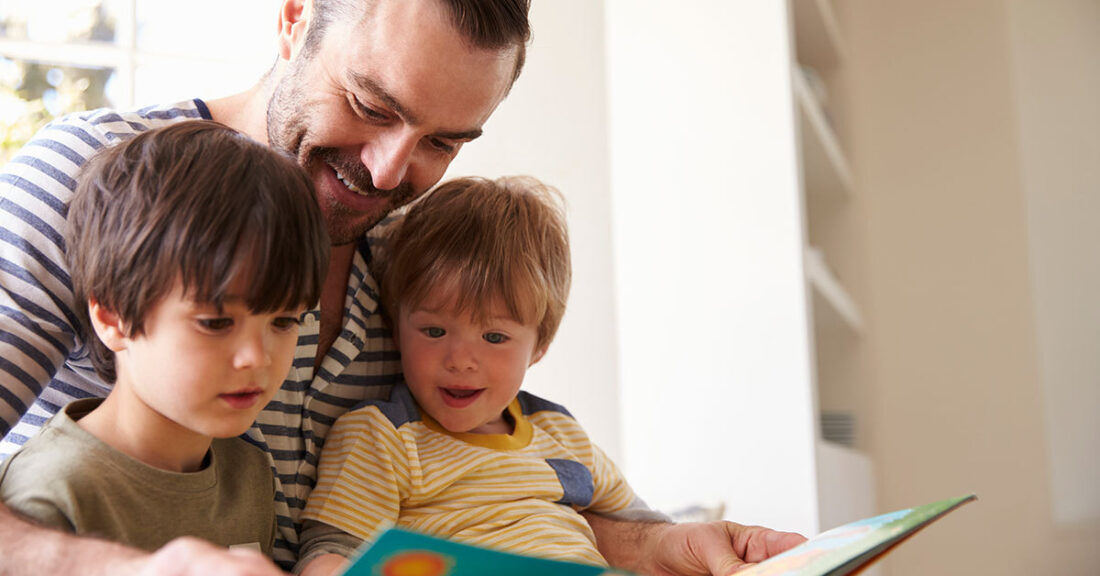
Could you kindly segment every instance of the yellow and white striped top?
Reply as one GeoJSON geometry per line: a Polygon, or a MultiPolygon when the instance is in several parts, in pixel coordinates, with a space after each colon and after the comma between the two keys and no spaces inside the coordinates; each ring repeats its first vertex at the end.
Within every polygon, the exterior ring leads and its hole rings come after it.
{"type": "Polygon", "coordinates": [[[513,434],[451,434],[419,409],[406,386],[395,386],[389,401],[370,401],[342,415],[332,427],[322,452],[317,481],[302,518],[319,521],[369,542],[391,525],[521,554],[595,564],[607,565],[596,548],[593,532],[579,511],[614,512],[628,508],[636,497],[620,472],[564,408],[522,391],[507,409],[515,423],[513,434]]]}

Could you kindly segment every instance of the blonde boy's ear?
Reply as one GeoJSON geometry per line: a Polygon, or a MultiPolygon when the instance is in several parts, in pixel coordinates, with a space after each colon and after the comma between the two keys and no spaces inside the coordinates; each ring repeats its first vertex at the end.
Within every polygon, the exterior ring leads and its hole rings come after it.
{"type": "Polygon", "coordinates": [[[280,58],[289,61],[295,56],[301,48],[304,40],[312,10],[312,0],[283,0],[279,13],[278,49],[280,58]]]}
{"type": "Polygon", "coordinates": [[[128,339],[126,327],[122,323],[117,313],[108,309],[91,298],[88,303],[89,314],[93,328],[101,341],[111,350],[116,353],[125,349],[128,339]]]}
{"type": "Polygon", "coordinates": [[[529,364],[529,368],[534,365],[541,360],[547,351],[549,344],[545,344],[540,347],[536,349],[529,364]]]}

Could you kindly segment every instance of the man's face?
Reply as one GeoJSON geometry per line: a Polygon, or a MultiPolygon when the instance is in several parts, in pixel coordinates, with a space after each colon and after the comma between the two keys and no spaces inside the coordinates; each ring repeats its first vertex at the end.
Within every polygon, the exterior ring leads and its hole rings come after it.
{"type": "Polygon", "coordinates": [[[361,19],[363,7],[351,18],[338,18],[327,28],[319,48],[308,56],[295,53],[273,92],[267,115],[270,144],[293,153],[311,175],[334,245],[356,241],[390,211],[415,199],[438,181],[463,144],[479,136],[482,126],[508,91],[515,63],[515,49],[487,50],[470,47],[452,26],[439,0],[375,0],[370,16],[361,19]]]}

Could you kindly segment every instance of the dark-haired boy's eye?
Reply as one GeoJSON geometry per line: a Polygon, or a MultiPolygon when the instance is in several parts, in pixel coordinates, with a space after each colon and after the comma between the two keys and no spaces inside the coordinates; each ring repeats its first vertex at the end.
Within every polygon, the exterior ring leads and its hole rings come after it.
{"type": "Polygon", "coordinates": [[[273,320],[273,323],[276,328],[282,330],[289,330],[297,327],[301,325],[302,321],[300,317],[287,316],[285,317],[278,317],[273,320]]]}
{"type": "Polygon", "coordinates": [[[200,318],[198,321],[199,325],[208,331],[217,332],[225,331],[233,326],[233,322],[232,318],[226,317],[217,317],[215,318],[200,318]]]}
{"type": "Polygon", "coordinates": [[[507,336],[503,334],[495,332],[488,332],[483,335],[483,339],[488,342],[492,344],[498,344],[503,343],[507,340],[507,336]]]}

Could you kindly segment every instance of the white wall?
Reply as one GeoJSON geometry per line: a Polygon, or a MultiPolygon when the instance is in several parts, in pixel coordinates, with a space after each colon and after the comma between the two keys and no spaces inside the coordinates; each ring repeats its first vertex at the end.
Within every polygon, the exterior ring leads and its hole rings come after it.
{"type": "Polygon", "coordinates": [[[732,1],[608,0],[607,5],[611,159],[621,354],[624,465],[635,487],[657,507],[668,510],[694,502],[724,502],[728,518],[810,533],[817,529],[808,325],[802,265],[802,236],[785,2],[732,1]]]}
{"type": "Polygon", "coordinates": [[[1028,215],[1031,275],[1035,304],[1037,339],[1050,473],[1050,490],[1055,520],[1065,524],[1100,522],[1100,389],[1100,259],[1096,254],[1100,243],[1100,71],[1100,3],[1093,0],[1054,0],[1043,2],[1015,0],[1009,4],[1017,113],[1021,138],[1020,165],[1028,215]]]}
{"type": "Polygon", "coordinates": [[[510,94],[485,126],[485,135],[462,150],[446,177],[462,175],[497,176],[511,174],[530,174],[558,188],[567,198],[574,273],[571,297],[560,331],[547,356],[529,372],[524,388],[567,406],[605,451],[617,460],[621,455],[616,324],[615,320],[610,233],[610,209],[606,99],[604,75],[604,3],[590,0],[533,1],[531,12],[533,36],[525,69],[510,94]]]}

